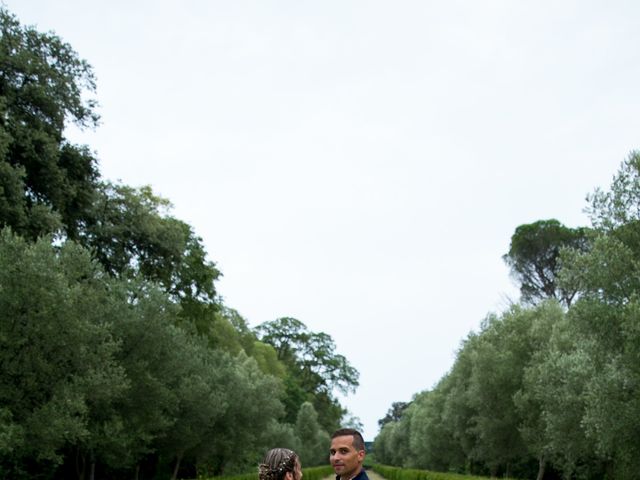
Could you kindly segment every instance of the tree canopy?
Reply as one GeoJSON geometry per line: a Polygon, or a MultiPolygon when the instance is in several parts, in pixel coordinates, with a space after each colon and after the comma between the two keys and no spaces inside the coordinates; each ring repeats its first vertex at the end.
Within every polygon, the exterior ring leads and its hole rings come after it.
{"type": "Polygon", "coordinates": [[[319,416],[321,425],[328,431],[337,430],[340,418],[346,413],[339,405],[333,394],[334,389],[346,393],[354,391],[358,384],[358,371],[352,367],[344,356],[337,353],[334,341],[328,334],[321,332],[317,333],[309,331],[303,323],[294,318],[284,317],[256,326],[256,332],[262,342],[273,346],[280,361],[287,366],[288,376],[286,380],[287,397],[286,402],[288,418],[293,420],[304,402],[311,401],[319,416]]]}
{"type": "Polygon", "coordinates": [[[95,127],[99,119],[96,109],[96,100],[91,96],[95,91],[95,77],[87,61],[80,59],[72,47],[53,34],[41,33],[30,27],[24,27],[3,7],[0,13],[0,170],[1,175],[0,202],[0,225],[10,226],[17,232],[30,238],[60,230],[73,238],[82,224],[84,215],[91,207],[99,174],[96,161],[87,147],[70,144],[64,137],[65,123],[72,122],[82,127],[95,127]]]}
{"type": "Polygon", "coordinates": [[[73,145],[65,137],[65,129],[71,122],[85,129],[98,127],[94,74],[89,64],[56,35],[24,26],[2,6],[0,14],[0,477],[13,479],[184,478],[246,472],[275,444],[301,450],[309,466],[324,461],[329,429],[337,426],[346,412],[333,395],[334,389],[351,392],[357,385],[358,373],[336,349],[329,334],[309,332],[301,321],[293,322],[299,338],[292,340],[289,355],[278,349],[288,340],[275,330],[263,339],[234,308],[224,304],[214,285],[222,274],[208,255],[203,241],[190,225],[171,215],[171,203],[146,186],[138,188],[102,180],[95,157],[87,146],[73,145]]]}
{"type": "Polygon", "coordinates": [[[640,370],[638,360],[640,340],[639,294],[640,290],[640,154],[633,151],[621,166],[609,189],[598,189],[588,197],[591,228],[568,229],[555,220],[544,220],[519,227],[512,237],[510,252],[504,257],[521,283],[522,302],[499,315],[489,315],[478,333],[470,333],[459,349],[454,365],[433,389],[416,394],[411,404],[396,418],[386,419],[374,445],[377,461],[401,466],[521,478],[554,479],[636,478],[640,469],[638,439],[640,428],[640,370]]]}
{"type": "Polygon", "coordinates": [[[556,279],[561,267],[560,254],[564,248],[584,250],[588,247],[588,230],[584,228],[573,229],[566,227],[556,219],[538,221],[531,224],[525,224],[517,227],[512,237],[509,251],[503,258],[510,267],[513,275],[520,284],[522,301],[534,303],[546,299],[556,299],[569,306],[577,292],[574,290],[560,287],[556,279]]]}

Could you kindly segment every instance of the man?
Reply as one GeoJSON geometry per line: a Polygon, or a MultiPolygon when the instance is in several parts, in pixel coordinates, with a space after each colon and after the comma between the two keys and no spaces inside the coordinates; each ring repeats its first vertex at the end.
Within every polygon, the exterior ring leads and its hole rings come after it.
{"type": "Polygon", "coordinates": [[[365,444],[362,436],[357,430],[346,428],[335,431],[331,437],[330,458],[331,464],[336,474],[336,480],[369,480],[367,475],[363,468],[363,464],[365,456],[365,444]]]}

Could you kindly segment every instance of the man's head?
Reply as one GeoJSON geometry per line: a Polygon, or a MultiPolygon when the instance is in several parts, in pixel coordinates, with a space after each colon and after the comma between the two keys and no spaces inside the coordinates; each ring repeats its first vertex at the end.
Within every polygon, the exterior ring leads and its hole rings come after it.
{"type": "Polygon", "coordinates": [[[349,480],[358,474],[361,470],[365,455],[365,447],[363,437],[357,430],[345,428],[346,429],[340,429],[334,432],[331,438],[330,457],[331,464],[336,474],[340,476],[341,480],[349,480]]]}

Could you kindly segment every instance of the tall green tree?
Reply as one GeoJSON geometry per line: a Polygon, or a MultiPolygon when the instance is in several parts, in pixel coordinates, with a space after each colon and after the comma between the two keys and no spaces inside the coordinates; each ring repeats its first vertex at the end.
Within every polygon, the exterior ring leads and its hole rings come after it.
{"type": "Polygon", "coordinates": [[[97,123],[96,102],[91,96],[95,91],[94,73],[87,62],[79,58],[76,52],[56,35],[41,33],[31,27],[25,27],[4,8],[0,8],[0,188],[0,226],[10,226],[19,234],[32,238],[62,229],[70,238],[75,238],[93,201],[98,175],[96,160],[86,147],[73,145],[66,140],[63,133],[66,122],[72,122],[82,127],[94,127],[97,123]]]}
{"type": "Polygon", "coordinates": [[[291,423],[295,422],[299,408],[306,401],[311,401],[319,417],[319,421],[325,430],[330,431],[338,428],[340,419],[345,412],[333,395],[334,388],[346,394],[354,390],[358,385],[358,372],[344,356],[335,352],[335,343],[328,334],[311,332],[301,321],[288,316],[258,325],[256,332],[262,342],[273,346],[279,359],[287,368],[287,377],[285,378],[287,419],[291,423]]]}
{"type": "Polygon", "coordinates": [[[637,345],[640,344],[638,307],[640,260],[640,217],[640,155],[633,151],[622,164],[608,190],[598,190],[589,197],[591,203],[589,211],[594,226],[599,233],[590,252],[567,251],[564,256],[566,265],[560,279],[580,289],[580,299],[569,313],[569,321],[566,330],[573,342],[557,356],[584,372],[581,383],[576,387],[582,403],[580,424],[583,428],[585,441],[603,463],[609,475],[618,478],[633,478],[639,467],[640,452],[632,439],[640,430],[638,397],[640,393],[637,387],[640,377],[637,359],[637,345]]]}
{"type": "Polygon", "coordinates": [[[558,285],[557,277],[560,270],[560,253],[563,248],[569,248],[583,250],[588,249],[588,230],[584,228],[567,228],[555,219],[538,221],[531,224],[525,224],[517,227],[512,237],[509,251],[503,258],[511,269],[512,274],[520,284],[520,290],[523,302],[535,303],[547,299],[556,299],[568,306],[573,301],[576,291],[569,288],[564,288],[558,285]]]}
{"type": "Polygon", "coordinates": [[[79,242],[93,251],[95,256],[109,274],[117,278],[131,278],[140,277],[159,284],[175,303],[181,306],[179,315],[183,322],[215,342],[216,314],[219,306],[214,283],[219,277],[220,273],[213,262],[209,261],[201,238],[197,236],[189,225],[170,215],[171,204],[165,199],[154,194],[150,187],[134,188],[119,184],[100,183],[87,223],[78,237],[79,242]]]}
{"type": "Polygon", "coordinates": [[[470,395],[470,381],[475,365],[475,354],[476,346],[480,339],[480,335],[472,331],[462,342],[457,352],[454,364],[447,377],[447,381],[443,383],[445,399],[442,415],[444,422],[449,425],[453,433],[453,437],[464,453],[466,462],[465,473],[486,473],[476,470],[477,461],[473,455],[475,447],[479,440],[478,433],[473,427],[473,419],[476,414],[475,409],[471,406],[470,395]]]}
{"type": "Polygon", "coordinates": [[[393,421],[385,424],[376,437],[374,443],[373,448],[376,460],[382,464],[389,465],[401,465],[396,460],[394,456],[394,452],[391,445],[391,437],[398,423],[393,421]]]}
{"type": "MultiPolygon", "coordinates": [[[[201,357],[198,347],[184,330],[174,325],[178,307],[170,301],[165,293],[141,281],[127,283],[128,289],[135,290],[135,301],[130,306],[130,315],[118,318],[114,325],[121,348],[116,358],[124,369],[130,384],[127,394],[116,404],[123,426],[122,436],[116,437],[120,448],[114,456],[111,449],[100,456],[102,461],[115,470],[134,470],[139,474],[147,457],[157,454],[160,444],[174,428],[178,422],[187,423],[187,419],[180,417],[180,401],[189,394],[180,390],[185,386],[195,388],[189,379],[196,372],[203,372],[199,362],[201,357]]],[[[209,405],[205,405],[202,414],[205,418],[210,414],[209,405]]]]}
{"type": "Polygon", "coordinates": [[[442,471],[453,471],[464,472],[466,464],[466,457],[461,445],[457,440],[451,423],[447,422],[444,413],[447,397],[449,376],[445,376],[436,386],[433,390],[417,395],[412,404],[414,409],[412,421],[412,427],[409,433],[409,443],[411,455],[410,462],[410,467],[442,471]]]}
{"type": "MultiPolygon", "coordinates": [[[[65,449],[71,445],[91,444],[103,433],[94,421],[96,411],[109,412],[114,404],[127,390],[129,386],[124,372],[115,359],[119,346],[112,332],[113,321],[127,315],[126,306],[114,293],[116,286],[109,284],[86,250],[72,244],[65,244],[56,252],[47,237],[31,245],[5,229],[0,236],[0,403],[2,407],[3,429],[12,434],[4,449],[0,463],[6,476],[18,479],[21,469],[24,474],[37,474],[39,469],[54,469],[63,462],[65,449]]],[[[107,413],[102,419],[103,426],[113,420],[107,413]]]]}
{"type": "Polygon", "coordinates": [[[283,394],[281,384],[277,378],[263,373],[254,359],[241,352],[235,359],[226,357],[231,369],[230,383],[226,383],[222,388],[226,396],[227,407],[220,421],[208,425],[206,441],[200,445],[196,452],[198,463],[208,462],[213,474],[220,475],[226,473],[243,473],[255,465],[265,450],[272,447],[270,440],[276,436],[287,436],[285,431],[273,427],[273,420],[281,419],[284,413],[281,399],[283,394]]]}
{"type": "Polygon", "coordinates": [[[536,459],[538,468],[536,479],[542,480],[549,466],[552,462],[553,450],[550,443],[545,419],[548,412],[545,405],[544,399],[546,392],[542,392],[546,378],[546,369],[545,364],[551,349],[551,339],[553,334],[565,321],[565,312],[557,302],[548,301],[541,304],[534,309],[522,312],[523,317],[530,322],[526,334],[526,344],[530,354],[529,360],[522,365],[523,369],[520,380],[522,387],[513,395],[513,399],[519,421],[518,429],[530,455],[536,459]],[[532,378],[536,378],[540,383],[535,385],[531,383],[532,378]]]}
{"type": "Polygon", "coordinates": [[[330,441],[329,434],[323,430],[318,422],[318,416],[313,405],[309,402],[304,402],[299,409],[296,421],[295,428],[296,433],[300,441],[299,451],[301,459],[303,465],[311,466],[324,464],[327,460],[327,452],[330,441]]]}
{"type": "Polygon", "coordinates": [[[57,36],[22,26],[4,7],[0,10],[0,228],[7,227],[0,240],[0,476],[10,478],[147,478],[151,476],[196,476],[196,471],[217,474],[243,471],[256,463],[260,455],[275,443],[303,448],[292,427],[300,416],[300,429],[314,426],[316,446],[328,443],[325,430],[336,427],[344,411],[333,395],[334,389],[348,393],[358,385],[358,373],[336,350],[331,337],[291,322],[295,338],[275,337],[262,341],[237,312],[220,304],[214,283],[221,276],[192,227],[171,215],[169,202],[153,193],[150,187],[135,188],[101,181],[95,158],[86,146],[73,145],[65,138],[64,129],[71,122],[85,129],[97,126],[94,77],[90,66],[57,36]],[[279,349],[289,341],[292,351],[279,349]]]}
{"type": "Polygon", "coordinates": [[[383,418],[378,420],[378,424],[381,429],[385,424],[394,421],[399,421],[407,408],[412,402],[393,402],[387,413],[383,418]]]}
{"type": "Polygon", "coordinates": [[[357,388],[359,375],[356,369],[350,365],[347,359],[342,355],[335,353],[336,346],[332,338],[327,334],[322,332],[318,333],[310,332],[302,322],[292,318],[285,317],[272,321],[263,323],[256,329],[262,341],[272,345],[276,350],[279,359],[290,365],[295,366],[303,387],[310,391],[329,393],[335,388],[346,394],[353,391],[357,388]]]}
{"type": "Polygon", "coordinates": [[[66,238],[77,240],[92,250],[107,272],[118,277],[140,275],[161,285],[182,306],[181,315],[204,333],[215,323],[213,316],[216,303],[214,281],[221,275],[213,263],[207,260],[202,242],[188,225],[168,215],[169,202],[155,195],[148,186],[139,189],[101,182],[96,159],[86,146],[73,145],[65,139],[64,129],[70,122],[87,129],[96,127],[99,119],[96,109],[94,75],[90,65],[79,57],[72,47],[53,34],[39,32],[33,28],[22,26],[14,16],[2,7],[0,16],[0,226],[10,226],[17,233],[33,239],[42,234],[57,233],[66,238]]]}
{"type": "Polygon", "coordinates": [[[596,188],[594,192],[587,197],[589,204],[586,210],[590,217],[593,227],[601,231],[611,231],[622,226],[633,224],[640,220],[640,151],[632,151],[622,163],[608,190],[596,188]]]}

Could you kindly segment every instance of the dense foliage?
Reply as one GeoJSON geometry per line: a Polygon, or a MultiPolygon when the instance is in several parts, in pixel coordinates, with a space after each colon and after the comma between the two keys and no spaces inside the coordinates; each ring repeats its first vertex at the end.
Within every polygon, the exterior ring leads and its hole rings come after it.
{"type": "Polygon", "coordinates": [[[333,395],[334,389],[349,391],[357,386],[358,372],[338,353],[329,335],[310,331],[299,320],[287,319],[298,335],[284,356],[277,349],[289,340],[280,319],[253,330],[238,312],[222,303],[213,284],[221,276],[192,227],[171,215],[170,204],[147,187],[137,188],[103,181],[89,147],[70,144],[63,134],[69,121],[86,128],[98,125],[92,68],[58,37],[23,26],[5,8],[0,12],[0,477],[13,479],[158,478],[207,476],[251,471],[270,447],[279,446],[299,450],[306,467],[324,463],[329,442],[327,431],[337,427],[346,413],[333,395]]]}
{"type": "Polygon", "coordinates": [[[640,153],[633,152],[622,164],[608,191],[597,190],[589,198],[590,229],[569,229],[554,221],[543,221],[517,228],[507,260],[523,284],[523,305],[515,305],[503,314],[487,316],[478,333],[471,333],[460,347],[453,367],[433,389],[417,394],[409,406],[384,425],[374,444],[376,458],[380,463],[437,470],[511,476],[523,478],[634,479],[640,470],[640,272],[640,153]]]}

